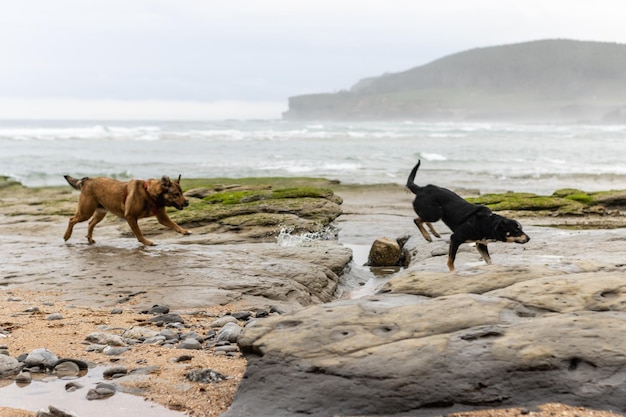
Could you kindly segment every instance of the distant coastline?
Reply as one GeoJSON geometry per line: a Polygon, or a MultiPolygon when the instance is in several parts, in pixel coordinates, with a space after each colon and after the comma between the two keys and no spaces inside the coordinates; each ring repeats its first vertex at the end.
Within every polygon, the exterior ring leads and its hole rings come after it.
{"type": "Polygon", "coordinates": [[[289,97],[289,109],[283,115],[284,120],[401,120],[474,122],[481,121],[548,123],[626,124],[626,74],[623,70],[626,65],[626,45],[611,43],[578,41],[558,39],[474,49],[454,54],[403,72],[368,78],[358,81],[352,88],[336,93],[322,93],[289,97]]]}

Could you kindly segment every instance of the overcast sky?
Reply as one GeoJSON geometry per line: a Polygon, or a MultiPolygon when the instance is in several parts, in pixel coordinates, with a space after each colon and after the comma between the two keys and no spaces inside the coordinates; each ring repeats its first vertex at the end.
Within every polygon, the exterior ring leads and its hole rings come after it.
{"type": "Polygon", "coordinates": [[[549,38],[562,38],[626,43],[626,26],[623,21],[626,4],[621,0],[428,0],[247,0],[0,0],[0,118],[168,118],[172,119],[277,118],[286,109],[288,96],[348,89],[361,78],[406,70],[450,54],[474,48],[549,38]]]}

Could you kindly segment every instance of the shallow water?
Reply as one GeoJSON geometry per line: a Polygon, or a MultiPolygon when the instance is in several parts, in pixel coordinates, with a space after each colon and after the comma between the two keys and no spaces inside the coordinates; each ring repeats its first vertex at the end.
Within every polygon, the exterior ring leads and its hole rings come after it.
{"type": "MultiPolygon", "coordinates": [[[[26,385],[19,385],[11,380],[0,380],[0,407],[7,407],[32,411],[46,409],[51,406],[74,413],[82,417],[100,417],[110,415],[113,409],[116,417],[135,417],[140,416],[163,417],[181,417],[185,414],[165,408],[158,404],[148,401],[141,397],[117,391],[112,397],[100,400],[87,400],[86,395],[89,389],[94,388],[97,383],[105,381],[102,374],[106,367],[96,367],[89,370],[87,374],[79,378],[65,379],[52,378],[48,375],[42,374],[33,374],[33,381],[26,385]],[[84,387],[73,392],[66,392],[65,385],[69,382],[79,383],[84,387]]],[[[106,380],[108,384],[116,381],[106,380]]]]}

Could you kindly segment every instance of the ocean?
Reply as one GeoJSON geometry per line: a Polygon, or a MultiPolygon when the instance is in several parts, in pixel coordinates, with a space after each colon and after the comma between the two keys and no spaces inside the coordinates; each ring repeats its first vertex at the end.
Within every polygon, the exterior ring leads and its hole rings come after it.
{"type": "Polygon", "coordinates": [[[65,185],[64,174],[75,176],[107,176],[124,180],[134,178],[158,178],[164,174],[174,177],[245,177],[298,176],[323,177],[351,184],[405,183],[407,175],[419,158],[423,162],[415,182],[421,185],[432,183],[449,188],[477,190],[482,193],[512,191],[550,194],[560,188],[576,188],[588,191],[626,189],[626,125],[553,125],[493,123],[359,122],[299,122],[276,120],[239,121],[228,120],[206,122],[140,121],[0,121],[0,175],[9,177],[29,187],[56,185],[65,185]]]}

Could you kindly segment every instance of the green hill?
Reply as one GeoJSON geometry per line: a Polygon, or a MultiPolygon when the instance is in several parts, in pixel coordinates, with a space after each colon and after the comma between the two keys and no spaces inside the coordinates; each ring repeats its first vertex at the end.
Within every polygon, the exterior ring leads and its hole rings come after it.
{"type": "Polygon", "coordinates": [[[289,109],[283,118],[293,120],[323,119],[340,120],[387,120],[400,119],[423,120],[494,120],[572,122],[626,122],[626,44],[565,40],[541,40],[516,44],[473,49],[444,57],[430,63],[402,72],[364,79],[355,84],[350,90],[332,94],[317,94],[289,97],[289,109]]]}

